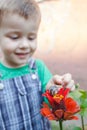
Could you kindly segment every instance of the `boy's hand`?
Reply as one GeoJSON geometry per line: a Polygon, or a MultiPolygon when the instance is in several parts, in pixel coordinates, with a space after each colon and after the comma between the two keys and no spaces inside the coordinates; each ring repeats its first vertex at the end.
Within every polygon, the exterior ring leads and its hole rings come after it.
{"type": "Polygon", "coordinates": [[[60,88],[60,87],[69,88],[70,88],[70,89],[72,92],[75,88],[74,80],[72,80],[72,78],[71,74],[68,73],[61,76],[57,75],[54,75],[50,81],[48,83],[46,87],[46,89],[48,89],[53,86],[56,86],[60,88]]]}

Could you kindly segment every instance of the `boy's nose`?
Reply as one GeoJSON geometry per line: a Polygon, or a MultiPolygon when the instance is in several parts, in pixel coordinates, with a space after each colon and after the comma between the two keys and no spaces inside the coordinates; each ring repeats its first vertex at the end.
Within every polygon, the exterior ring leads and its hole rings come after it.
{"type": "Polygon", "coordinates": [[[21,42],[20,43],[19,47],[22,48],[28,48],[29,46],[29,40],[27,38],[23,38],[21,42]]]}

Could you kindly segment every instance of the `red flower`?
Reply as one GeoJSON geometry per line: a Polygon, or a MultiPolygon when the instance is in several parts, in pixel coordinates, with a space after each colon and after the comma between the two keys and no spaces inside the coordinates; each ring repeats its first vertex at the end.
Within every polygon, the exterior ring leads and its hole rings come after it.
{"type": "Polygon", "coordinates": [[[51,107],[55,109],[57,106],[58,108],[58,104],[62,104],[59,102],[64,101],[70,90],[69,88],[65,89],[66,88],[61,88],[58,92],[57,94],[53,95],[50,94],[49,90],[48,90],[42,95],[45,96],[47,98],[51,106],[51,107]]]}
{"type": "Polygon", "coordinates": [[[75,117],[74,114],[80,111],[80,108],[76,102],[76,100],[75,102],[72,98],[68,97],[67,96],[70,90],[68,88],[64,89],[66,88],[61,88],[59,92],[58,90],[58,93],[54,95],[51,95],[48,89],[43,95],[44,96],[47,98],[51,106],[50,108],[46,103],[43,103],[43,108],[41,108],[41,114],[46,117],[50,120],[58,120],[56,121],[61,120],[70,120],[74,119],[74,120],[78,119],[76,115],[75,117]]]}

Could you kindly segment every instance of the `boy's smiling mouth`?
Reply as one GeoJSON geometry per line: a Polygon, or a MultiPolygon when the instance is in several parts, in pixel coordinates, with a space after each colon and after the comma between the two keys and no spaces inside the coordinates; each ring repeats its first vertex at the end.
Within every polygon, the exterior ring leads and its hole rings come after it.
{"type": "Polygon", "coordinates": [[[29,52],[25,52],[27,53],[15,53],[15,55],[16,55],[20,58],[27,58],[25,57],[29,56],[29,52]]]}

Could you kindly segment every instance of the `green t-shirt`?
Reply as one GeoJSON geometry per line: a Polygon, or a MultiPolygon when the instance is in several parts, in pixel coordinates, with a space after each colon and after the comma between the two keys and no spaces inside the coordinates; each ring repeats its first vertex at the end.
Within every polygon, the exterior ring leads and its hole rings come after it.
{"type": "MultiPolygon", "coordinates": [[[[5,66],[1,63],[0,64],[0,73],[1,75],[0,80],[5,80],[19,76],[22,76],[27,74],[30,73],[31,69],[30,69],[28,64],[25,65],[25,66],[18,68],[9,68],[5,66]]],[[[45,87],[49,80],[51,79],[52,75],[44,63],[44,62],[38,59],[37,58],[36,62],[38,73],[40,79],[42,84],[42,91],[44,92],[45,91],[45,87]]],[[[33,68],[32,71],[34,71],[33,68]]]]}

